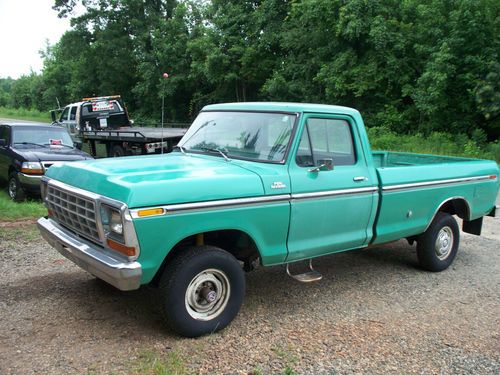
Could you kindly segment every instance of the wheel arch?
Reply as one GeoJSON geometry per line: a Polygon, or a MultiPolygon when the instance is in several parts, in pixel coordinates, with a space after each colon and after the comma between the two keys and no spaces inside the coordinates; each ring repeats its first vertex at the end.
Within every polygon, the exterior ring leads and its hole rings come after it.
{"type": "Polygon", "coordinates": [[[257,243],[253,237],[245,231],[240,229],[220,229],[216,230],[211,230],[192,234],[182,239],[176,243],[166,255],[150,283],[157,285],[165,268],[177,255],[181,253],[187,248],[191,246],[199,246],[208,245],[220,248],[228,252],[240,261],[244,262],[245,269],[250,268],[253,261],[261,257],[261,254],[257,243]]]}
{"type": "Polygon", "coordinates": [[[456,215],[464,220],[469,221],[471,217],[471,207],[467,199],[461,196],[457,196],[448,198],[442,202],[435,211],[427,225],[425,230],[427,230],[439,212],[443,212],[452,215],[456,215]]]}

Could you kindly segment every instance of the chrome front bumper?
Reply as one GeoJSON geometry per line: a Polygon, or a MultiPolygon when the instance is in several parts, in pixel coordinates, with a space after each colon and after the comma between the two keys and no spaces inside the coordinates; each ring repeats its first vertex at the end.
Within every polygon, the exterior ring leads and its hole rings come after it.
{"type": "Polygon", "coordinates": [[[80,239],[64,229],[52,220],[47,218],[40,218],[38,221],[38,227],[43,238],[60,253],[83,269],[123,291],[139,289],[142,272],[141,264],[135,261],[129,262],[125,261],[108,253],[87,241],[80,239]]]}

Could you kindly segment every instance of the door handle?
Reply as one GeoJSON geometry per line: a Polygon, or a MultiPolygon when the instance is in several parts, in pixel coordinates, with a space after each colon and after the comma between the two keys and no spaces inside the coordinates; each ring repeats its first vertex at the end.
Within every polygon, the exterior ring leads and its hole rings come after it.
{"type": "Polygon", "coordinates": [[[353,181],[358,182],[367,181],[368,179],[367,177],[363,176],[356,176],[358,177],[354,177],[353,180],[353,181]]]}

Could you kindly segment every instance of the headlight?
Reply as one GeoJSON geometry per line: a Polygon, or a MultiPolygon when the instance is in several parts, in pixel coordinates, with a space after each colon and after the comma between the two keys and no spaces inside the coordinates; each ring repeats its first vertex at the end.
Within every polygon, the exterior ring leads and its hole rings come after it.
{"type": "Polygon", "coordinates": [[[106,239],[105,240],[106,245],[111,249],[119,252],[128,257],[137,257],[139,253],[139,248],[136,243],[137,241],[131,240],[131,235],[130,230],[126,234],[124,230],[124,219],[121,210],[105,204],[102,204],[100,208],[100,215],[106,239]]]}
{"type": "Polygon", "coordinates": [[[106,205],[102,205],[100,210],[103,227],[106,235],[119,240],[123,243],[123,223],[122,218],[121,211],[106,205]]]}
{"type": "Polygon", "coordinates": [[[21,172],[25,174],[34,175],[43,175],[44,172],[41,163],[37,162],[23,162],[21,168],[21,172]]]}

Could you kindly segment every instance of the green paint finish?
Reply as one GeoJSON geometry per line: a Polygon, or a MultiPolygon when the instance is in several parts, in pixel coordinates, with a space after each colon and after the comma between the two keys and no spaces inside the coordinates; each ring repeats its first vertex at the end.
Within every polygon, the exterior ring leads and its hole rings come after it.
{"type": "Polygon", "coordinates": [[[164,258],[173,247],[182,240],[197,233],[231,229],[241,231],[249,235],[255,243],[261,255],[262,263],[266,265],[279,264],[284,262],[287,253],[286,248],[286,241],[288,230],[288,221],[290,213],[289,203],[269,203],[262,206],[231,208],[184,213],[179,213],[170,215],[139,219],[134,222],[138,234],[141,251],[139,261],[143,268],[142,282],[146,283],[151,280],[162,263],[164,258]]]}
{"type": "MultiPolygon", "coordinates": [[[[181,241],[198,233],[222,230],[236,230],[246,233],[255,243],[264,265],[278,264],[381,243],[419,234],[424,231],[442,204],[451,199],[462,199],[470,207],[466,219],[476,219],[492,211],[499,186],[497,163],[482,160],[387,152],[372,153],[361,116],[358,111],[347,107],[293,103],[232,103],[206,106],[202,111],[237,111],[245,117],[245,111],[290,113],[297,114],[297,119],[291,135],[286,158],[283,162],[257,162],[234,157],[229,162],[216,152],[175,152],[171,154],[98,160],[51,167],[47,176],[73,186],[124,202],[130,209],[226,200],[239,198],[285,196],[285,201],[256,203],[242,206],[222,206],[186,211],[173,211],[161,216],[133,219],[141,249],[139,260],[143,268],[142,283],[150,282],[169,252],[181,241]],[[487,177],[480,181],[453,181],[478,176],[487,177]],[[314,169],[323,163],[321,170],[314,169]],[[434,185],[421,185],[430,182],[434,185]]],[[[211,130],[205,123],[203,131],[211,130]]]]}

